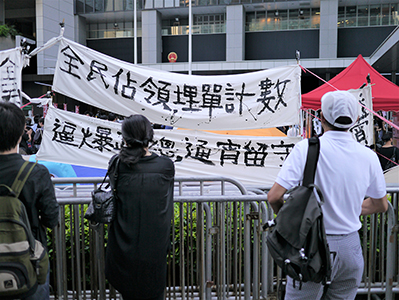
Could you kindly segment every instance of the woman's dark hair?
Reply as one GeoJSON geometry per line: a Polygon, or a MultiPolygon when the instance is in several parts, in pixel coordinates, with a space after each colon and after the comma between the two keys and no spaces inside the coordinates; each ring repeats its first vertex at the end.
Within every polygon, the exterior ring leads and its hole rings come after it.
{"type": "Polygon", "coordinates": [[[24,132],[25,126],[25,118],[24,114],[20,108],[13,103],[5,102],[0,102],[0,152],[8,151],[16,147],[20,138],[24,132]]]}
{"type": "Polygon", "coordinates": [[[144,148],[148,147],[149,143],[153,138],[153,129],[150,122],[145,116],[137,114],[138,115],[132,115],[124,119],[122,126],[122,136],[126,144],[127,145],[121,149],[119,156],[121,161],[131,166],[138,162],[141,157],[145,155],[146,152],[144,148]]]}

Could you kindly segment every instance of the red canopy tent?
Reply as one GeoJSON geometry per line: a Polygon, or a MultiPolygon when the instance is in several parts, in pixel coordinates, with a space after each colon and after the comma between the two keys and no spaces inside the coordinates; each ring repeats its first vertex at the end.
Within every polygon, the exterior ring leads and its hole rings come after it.
{"type": "Polygon", "coordinates": [[[302,105],[303,109],[310,109],[317,110],[321,108],[320,98],[327,92],[336,90],[329,85],[331,85],[340,90],[359,89],[366,81],[367,76],[369,73],[372,86],[373,110],[377,111],[381,110],[386,111],[399,111],[399,87],[379,74],[374,68],[367,63],[360,54],[354,62],[328,82],[308,93],[302,95],[302,105]]]}

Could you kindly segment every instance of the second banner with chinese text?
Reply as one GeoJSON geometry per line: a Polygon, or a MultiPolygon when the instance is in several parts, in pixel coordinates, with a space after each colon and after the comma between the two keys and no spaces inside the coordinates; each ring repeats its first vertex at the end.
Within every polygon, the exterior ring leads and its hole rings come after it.
{"type": "MultiPolygon", "coordinates": [[[[169,157],[175,162],[176,170],[176,176],[222,176],[233,177],[244,184],[257,185],[272,185],[285,159],[300,138],[280,137],[270,137],[222,135],[192,130],[161,130],[155,130],[154,140],[150,145],[150,151],[169,157]]],[[[42,144],[36,159],[100,168],[107,168],[107,164],[110,158],[120,150],[122,145],[121,124],[77,114],[50,107],[47,114],[42,144]]]]}

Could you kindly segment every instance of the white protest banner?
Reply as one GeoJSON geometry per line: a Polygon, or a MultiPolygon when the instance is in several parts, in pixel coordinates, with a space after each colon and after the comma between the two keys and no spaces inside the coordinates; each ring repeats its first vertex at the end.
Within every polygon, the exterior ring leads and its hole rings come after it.
{"type": "Polygon", "coordinates": [[[100,168],[107,168],[107,163],[111,156],[118,153],[121,147],[122,138],[121,135],[121,124],[119,123],[95,118],[91,118],[83,115],[73,113],[50,106],[47,111],[41,146],[36,156],[38,160],[43,160],[100,168]]]}
{"type": "MultiPolygon", "coordinates": [[[[150,151],[169,157],[175,162],[176,170],[176,176],[220,176],[233,177],[244,184],[257,185],[272,185],[279,171],[284,160],[300,138],[278,137],[256,137],[224,135],[192,130],[161,130],[155,130],[154,142],[150,146],[150,151]]],[[[44,160],[100,168],[107,168],[107,164],[111,156],[119,152],[122,140],[120,123],[107,121],[73,113],[50,107],[46,117],[43,139],[40,149],[36,156],[38,160],[44,160]]]]}
{"type": "Polygon", "coordinates": [[[22,55],[21,48],[15,48],[7,50],[3,51],[0,51],[0,84],[1,100],[4,101],[13,103],[20,107],[21,105],[22,70],[23,66],[23,59],[22,55]]]}
{"type": "MultiPolygon", "coordinates": [[[[370,112],[360,105],[359,106],[359,119],[353,127],[351,127],[349,131],[351,132],[355,140],[362,144],[362,145],[369,146],[373,145],[373,136],[374,132],[373,123],[373,116],[370,112]]],[[[371,85],[367,85],[367,86],[361,89],[353,90],[349,90],[359,101],[363,105],[371,110],[373,109],[372,102],[372,96],[371,85]]]]}
{"type": "Polygon", "coordinates": [[[152,122],[182,128],[212,130],[224,130],[265,128],[295,124],[299,124],[300,92],[300,80],[301,70],[299,65],[285,66],[262,71],[236,75],[208,76],[187,75],[157,70],[128,63],[103,54],[66,39],[61,38],[57,63],[53,83],[53,90],[57,92],[93,106],[125,116],[133,114],[143,114],[152,122]]]}

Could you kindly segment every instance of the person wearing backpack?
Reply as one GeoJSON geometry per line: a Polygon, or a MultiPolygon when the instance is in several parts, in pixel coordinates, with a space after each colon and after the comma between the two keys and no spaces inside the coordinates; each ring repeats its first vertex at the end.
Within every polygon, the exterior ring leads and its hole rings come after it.
{"type": "MultiPolygon", "coordinates": [[[[331,256],[331,282],[325,290],[322,283],[309,282],[298,282],[287,276],[286,292],[285,299],[349,299],[355,299],[361,280],[364,264],[358,231],[361,227],[359,216],[387,211],[388,206],[385,180],[376,154],[370,149],[355,141],[348,130],[358,120],[359,104],[355,97],[347,91],[335,91],[326,93],[321,100],[321,120],[324,132],[320,139],[320,149],[314,182],[324,196],[324,202],[322,209],[324,220],[324,225],[331,256]]],[[[273,186],[268,194],[268,202],[277,214],[284,204],[283,197],[286,191],[300,184],[303,178],[308,149],[308,140],[303,140],[296,144],[294,148],[284,163],[273,186]]]]}
{"type": "Polygon", "coordinates": [[[387,132],[382,136],[382,140],[384,143],[384,145],[378,148],[377,147],[377,152],[381,155],[378,155],[382,169],[385,171],[393,167],[397,166],[399,159],[399,149],[392,144],[392,132],[387,132]]]}
{"type": "MultiPolygon", "coordinates": [[[[32,232],[35,239],[41,242],[45,248],[47,245],[46,228],[53,228],[58,224],[59,210],[59,206],[56,200],[54,189],[49,172],[45,166],[36,163],[26,181],[19,196],[19,198],[25,206],[32,232]]],[[[25,129],[25,117],[21,109],[12,103],[0,101],[0,184],[11,187],[18,173],[25,161],[18,152],[18,146],[25,129]]],[[[33,295],[21,299],[26,300],[44,300],[49,299],[49,275],[48,273],[46,283],[38,286],[36,291],[33,295]]],[[[3,196],[9,192],[3,186],[0,190],[0,195],[3,196]]],[[[0,211],[2,204],[0,202],[0,211]]]]}

